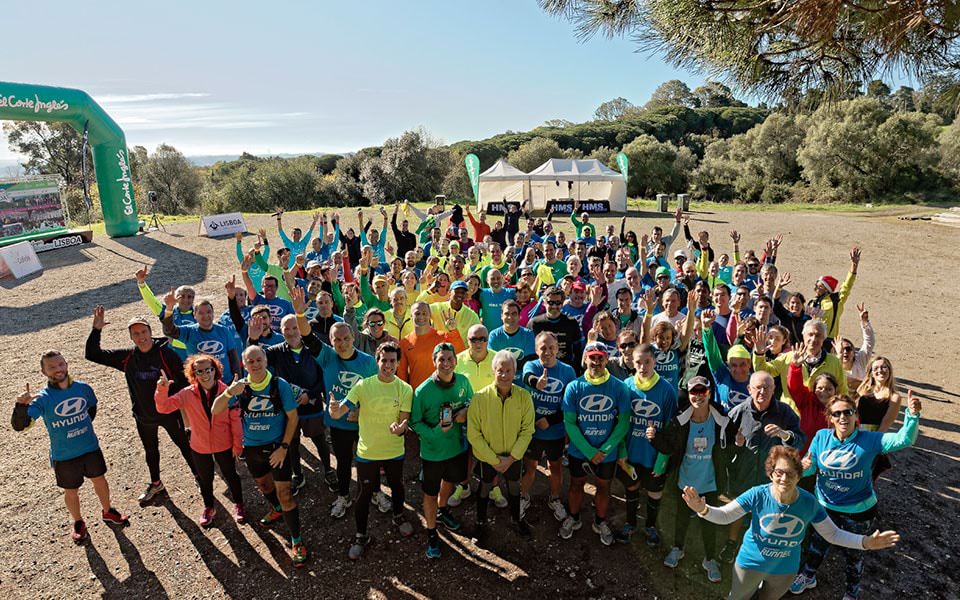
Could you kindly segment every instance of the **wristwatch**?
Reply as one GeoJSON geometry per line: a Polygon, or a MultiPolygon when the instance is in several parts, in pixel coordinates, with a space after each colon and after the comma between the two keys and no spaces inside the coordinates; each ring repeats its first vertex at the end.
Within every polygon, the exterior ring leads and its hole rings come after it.
{"type": "Polygon", "coordinates": [[[289,444],[285,442],[281,442],[280,445],[283,449],[288,450],[289,448],[289,444]]]}

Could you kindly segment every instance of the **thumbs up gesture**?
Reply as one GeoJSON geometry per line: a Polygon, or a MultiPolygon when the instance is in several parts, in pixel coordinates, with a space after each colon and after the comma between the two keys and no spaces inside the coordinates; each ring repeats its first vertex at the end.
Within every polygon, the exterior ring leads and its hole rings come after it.
{"type": "Polygon", "coordinates": [[[547,387],[548,381],[547,369],[545,367],[542,374],[537,380],[536,385],[537,389],[541,391],[547,387]]]}

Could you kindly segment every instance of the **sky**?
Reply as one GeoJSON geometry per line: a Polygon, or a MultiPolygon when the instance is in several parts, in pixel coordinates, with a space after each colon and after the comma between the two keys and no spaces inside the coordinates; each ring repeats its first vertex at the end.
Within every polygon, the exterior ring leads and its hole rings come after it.
{"type": "MultiPolygon", "coordinates": [[[[600,38],[578,43],[572,24],[545,14],[534,0],[470,2],[450,0],[331,2],[166,1],[152,3],[103,1],[85,3],[50,0],[40,16],[34,3],[14,2],[4,7],[4,46],[9,53],[0,75],[3,80],[83,89],[92,95],[126,132],[128,146],[142,145],[152,152],[160,142],[171,144],[187,155],[256,153],[343,152],[377,144],[420,125],[443,142],[485,138],[507,130],[524,131],[553,118],[587,121],[601,102],[621,96],[640,106],[663,81],[682,78],[692,89],[704,81],[703,75],[673,69],[657,57],[638,53],[630,40],[600,38]]],[[[16,157],[2,138],[0,160],[16,157]]]]}

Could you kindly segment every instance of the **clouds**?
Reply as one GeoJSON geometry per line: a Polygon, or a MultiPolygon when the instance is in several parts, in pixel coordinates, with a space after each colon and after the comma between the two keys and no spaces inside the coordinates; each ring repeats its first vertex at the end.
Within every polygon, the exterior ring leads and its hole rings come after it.
{"type": "Polygon", "coordinates": [[[310,119],[310,112],[279,112],[227,101],[220,101],[211,94],[203,92],[172,93],[106,94],[93,97],[127,133],[140,131],[215,130],[262,129],[301,124],[310,119]]]}

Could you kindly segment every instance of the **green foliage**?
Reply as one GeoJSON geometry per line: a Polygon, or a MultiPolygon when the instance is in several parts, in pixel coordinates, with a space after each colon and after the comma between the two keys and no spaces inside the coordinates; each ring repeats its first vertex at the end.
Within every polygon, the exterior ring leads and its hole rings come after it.
{"type": "Polygon", "coordinates": [[[630,167],[627,190],[629,196],[651,197],[657,193],[677,193],[686,191],[690,174],[696,165],[696,158],[688,148],[678,148],[669,142],[662,142],[650,135],[642,135],[625,146],[622,151],[628,156],[630,167]]]}
{"type": "Polygon", "coordinates": [[[594,114],[595,119],[606,121],[613,121],[623,117],[627,113],[635,108],[629,101],[622,97],[618,97],[601,104],[596,110],[594,114]]]}
{"type": "Polygon", "coordinates": [[[508,155],[507,160],[511,165],[524,172],[529,172],[538,167],[549,159],[554,158],[564,158],[564,151],[556,141],[545,138],[536,138],[522,145],[508,155]]]}
{"type": "Polygon", "coordinates": [[[695,97],[686,83],[680,80],[670,80],[659,85],[654,91],[650,99],[644,106],[645,110],[664,106],[685,106],[690,108],[699,107],[699,99],[695,97]]]}
{"type": "MultiPolygon", "coordinates": [[[[184,156],[172,146],[161,144],[153,154],[147,156],[145,162],[139,150],[137,156],[140,174],[139,183],[144,189],[157,192],[157,203],[156,210],[165,214],[179,214],[189,212],[196,208],[199,204],[202,181],[194,168],[184,156]]],[[[153,210],[154,206],[148,207],[153,210]]]]}
{"type": "Polygon", "coordinates": [[[452,158],[449,152],[430,139],[423,130],[405,132],[401,137],[388,139],[384,144],[380,156],[363,161],[360,170],[360,176],[364,197],[375,203],[384,204],[392,204],[399,200],[426,201],[432,198],[440,188],[451,166],[452,158]]]}
{"type": "MultiPolygon", "coordinates": [[[[5,121],[2,128],[12,152],[25,156],[27,160],[21,163],[27,174],[56,174],[60,176],[67,187],[82,185],[82,136],[68,124],[60,122],[5,121]]],[[[89,181],[94,181],[92,156],[88,148],[87,160],[89,181]]]]}
{"type": "Polygon", "coordinates": [[[913,190],[935,189],[940,183],[934,169],[939,160],[937,140],[939,119],[935,116],[916,113],[893,113],[877,99],[862,98],[841,103],[835,107],[822,107],[812,116],[809,129],[796,158],[805,178],[812,186],[851,201],[877,201],[913,190]]]}

